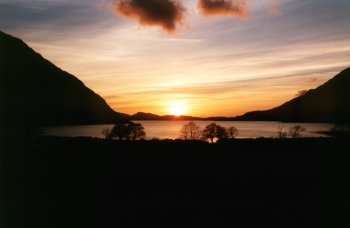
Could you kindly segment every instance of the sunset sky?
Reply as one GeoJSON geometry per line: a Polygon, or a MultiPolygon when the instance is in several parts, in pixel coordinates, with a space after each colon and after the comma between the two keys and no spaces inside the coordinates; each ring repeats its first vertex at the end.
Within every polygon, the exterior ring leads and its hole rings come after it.
{"type": "Polygon", "coordinates": [[[200,116],[235,116],[250,111],[272,108],[294,98],[299,91],[306,90],[319,86],[343,69],[350,66],[350,0],[344,0],[216,0],[73,0],[0,0],[0,30],[22,39],[34,49],[59,67],[79,78],[87,86],[103,97],[115,111],[133,114],[139,111],[161,114],[173,113],[177,111],[187,115],[200,116]]]}

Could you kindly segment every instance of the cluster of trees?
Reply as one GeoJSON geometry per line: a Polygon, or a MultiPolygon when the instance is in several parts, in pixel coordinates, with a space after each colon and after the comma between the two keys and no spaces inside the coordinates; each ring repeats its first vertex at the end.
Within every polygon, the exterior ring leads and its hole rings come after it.
{"type": "Polygon", "coordinates": [[[238,134],[238,130],[234,127],[233,126],[226,128],[214,123],[212,123],[208,125],[203,129],[195,123],[192,121],[187,124],[184,125],[180,131],[180,138],[186,140],[199,140],[208,141],[213,143],[214,141],[223,139],[228,138],[235,138],[238,134]]]}
{"type": "Polygon", "coordinates": [[[140,139],[144,139],[146,136],[146,132],[145,134],[144,127],[139,123],[130,122],[126,123],[118,123],[114,125],[112,129],[108,128],[103,129],[101,133],[103,134],[106,139],[110,139],[110,140],[114,139],[121,140],[132,140],[134,141],[140,139]]]}
{"type": "MultiPolygon", "coordinates": [[[[213,143],[213,142],[228,138],[234,138],[238,135],[238,131],[236,127],[232,126],[226,128],[215,123],[208,124],[203,130],[199,125],[192,121],[184,125],[180,131],[180,138],[186,140],[198,140],[205,141],[213,143]]],[[[146,135],[144,128],[140,123],[129,122],[125,123],[118,123],[114,125],[112,129],[108,128],[103,129],[101,133],[105,138],[110,140],[114,139],[121,140],[136,140],[145,139],[146,135]]],[[[302,137],[302,133],[306,131],[304,127],[300,125],[296,125],[288,129],[288,131],[284,130],[284,126],[279,126],[277,131],[276,138],[288,138],[286,137],[297,138],[302,137]]]]}
{"type": "Polygon", "coordinates": [[[278,129],[277,133],[276,138],[287,138],[288,136],[292,138],[297,138],[302,137],[302,133],[306,131],[306,130],[303,126],[299,125],[297,125],[288,129],[288,131],[286,131],[284,130],[284,126],[279,126],[278,129]]]}

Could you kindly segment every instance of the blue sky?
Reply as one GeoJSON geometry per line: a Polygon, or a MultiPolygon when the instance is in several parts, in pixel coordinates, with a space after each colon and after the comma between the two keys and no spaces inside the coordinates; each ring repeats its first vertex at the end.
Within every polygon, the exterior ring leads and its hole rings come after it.
{"type": "Polygon", "coordinates": [[[317,87],[343,69],[349,67],[350,43],[350,1],[342,0],[310,0],[306,1],[286,0],[247,0],[250,17],[219,16],[205,17],[201,15],[197,7],[197,0],[188,0],[182,1],[187,10],[185,23],[176,34],[168,34],[158,26],[144,26],[131,18],[123,17],[113,11],[111,0],[77,0],[73,2],[65,0],[0,0],[0,29],[25,41],[35,50],[63,69],[75,75],[93,90],[103,96],[116,111],[132,114],[139,111],[167,114],[171,105],[178,104],[184,106],[187,114],[202,116],[222,115],[227,116],[239,115],[247,111],[271,108],[293,98],[298,91],[317,87]]]}

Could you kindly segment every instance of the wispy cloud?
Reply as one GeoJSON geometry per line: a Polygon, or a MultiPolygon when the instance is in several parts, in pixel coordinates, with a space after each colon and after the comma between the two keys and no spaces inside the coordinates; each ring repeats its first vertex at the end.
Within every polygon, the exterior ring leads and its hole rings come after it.
{"type": "MultiPolygon", "coordinates": [[[[18,1],[0,1],[0,29],[13,30],[25,30],[24,35],[29,31],[38,32],[45,31],[49,34],[57,33],[63,33],[68,36],[71,33],[78,33],[84,30],[89,32],[96,30],[102,24],[106,25],[110,20],[110,10],[97,9],[97,3],[92,1],[81,2],[79,1],[59,1],[55,0],[47,1],[36,0],[30,1],[16,0],[18,1]]],[[[120,21],[113,20],[115,26],[116,25],[120,24],[120,21]]]]}
{"type": "Polygon", "coordinates": [[[129,18],[137,20],[141,24],[147,26],[159,26],[166,31],[172,33],[176,32],[179,28],[184,23],[185,19],[186,10],[183,4],[178,0],[146,0],[114,0],[112,6],[114,11],[120,15],[129,18]]]}

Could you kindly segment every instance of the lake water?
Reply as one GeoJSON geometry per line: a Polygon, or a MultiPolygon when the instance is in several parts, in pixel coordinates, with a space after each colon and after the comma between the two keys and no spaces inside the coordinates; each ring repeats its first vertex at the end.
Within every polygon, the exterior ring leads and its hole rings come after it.
{"type": "MultiPolygon", "coordinates": [[[[224,127],[235,126],[239,132],[237,138],[248,138],[269,137],[273,137],[275,136],[279,126],[284,126],[284,130],[296,125],[301,125],[306,128],[306,132],[302,133],[304,137],[319,137],[326,136],[316,132],[329,130],[335,125],[320,123],[289,123],[253,121],[194,121],[195,123],[203,128],[207,125],[214,122],[224,127]]],[[[179,138],[180,129],[190,121],[133,121],[139,123],[140,123],[144,126],[147,138],[148,139],[156,138],[161,139],[174,139],[179,138]]],[[[85,136],[103,138],[101,131],[105,128],[113,128],[112,124],[108,125],[92,125],[72,126],[50,127],[45,128],[43,132],[47,135],[58,136],[68,136],[72,137],[81,136],[85,136]]]]}

